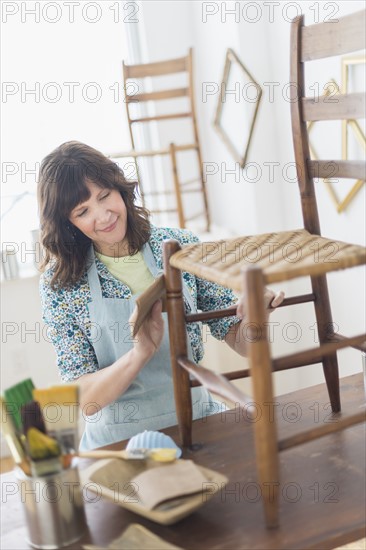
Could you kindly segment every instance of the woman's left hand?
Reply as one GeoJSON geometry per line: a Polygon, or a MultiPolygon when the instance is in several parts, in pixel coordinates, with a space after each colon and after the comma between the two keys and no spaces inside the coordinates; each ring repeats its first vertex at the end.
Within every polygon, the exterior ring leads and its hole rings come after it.
{"type": "MultiPolygon", "coordinates": [[[[283,302],[285,295],[283,291],[280,291],[276,293],[269,289],[265,287],[264,298],[264,302],[266,310],[267,317],[269,317],[269,314],[273,311],[283,302]]],[[[243,320],[246,318],[245,303],[243,297],[241,296],[238,302],[237,307],[237,316],[243,320]]]]}
{"type": "MultiPolygon", "coordinates": [[[[237,304],[237,316],[242,320],[234,325],[233,324],[232,330],[229,330],[225,337],[225,342],[238,353],[243,356],[247,355],[246,325],[247,321],[247,314],[245,308],[245,302],[243,296],[241,296],[237,304]]],[[[264,294],[264,299],[266,318],[267,321],[271,312],[283,302],[284,298],[284,292],[275,293],[269,289],[266,288],[264,294]]]]}

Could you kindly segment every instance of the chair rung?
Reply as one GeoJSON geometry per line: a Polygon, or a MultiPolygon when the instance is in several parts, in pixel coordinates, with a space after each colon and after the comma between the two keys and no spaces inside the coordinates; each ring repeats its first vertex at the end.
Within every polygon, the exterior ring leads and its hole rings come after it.
{"type": "MultiPolygon", "coordinates": [[[[133,158],[155,156],[166,155],[170,155],[171,153],[170,149],[156,149],[158,150],[137,151],[115,152],[107,156],[111,158],[126,158],[130,157],[133,158]]],[[[175,151],[185,151],[198,148],[197,144],[193,143],[191,144],[179,145],[175,145],[175,151]]]]}
{"type": "Polygon", "coordinates": [[[273,360],[273,370],[278,371],[303,366],[317,362],[321,362],[324,356],[330,355],[334,353],[339,349],[353,346],[363,342],[366,340],[366,334],[362,334],[351,338],[345,338],[341,341],[326,343],[314,348],[293,354],[279,358],[273,360]]]}
{"type": "Polygon", "coordinates": [[[190,179],[180,183],[181,186],[188,186],[189,184],[196,183],[201,183],[201,179],[199,177],[195,177],[195,178],[190,179]]]}
{"type": "Polygon", "coordinates": [[[189,112],[186,112],[182,113],[175,113],[160,115],[150,116],[132,119],[131,118],[130,123],[135,123],[158,121],[167,120],[171,119],[184,118],[192,116],[193,115],[189,112]]]}
{"type": "Polygon", "coordinates": [[[366,176],[366,165],[365,161],[356,161],[338,160],[334,161],[326,160],[308,160],[307,164],[310,176],[314,178],[352,178],[364,181],[366,176]]]}
{"type": "Polygon", "coordinates": [[[169,208],[165,209],[149,209],[149,212],[154,213],[173,213],[177,212],[177,209],[175,208],[169,208]]]}
{"type": "MultiPolygon", "coordinates": [[[[329,342],[340,342],[347,338],[347,337],[338,333],[337,334],[333,334],[332,337],[329,338],[329,342]]],[[[363,352],[366,353],[366,341],[364,344],[358,345],[350,345],[348,346],[358,350],[363,352]]]]}
{"type": "Polygon", "coordinates": [[[125,98],[127,103],[133,103],[149,101],[157,100],[161,100],[175,98],[180,97],[189,96],[189,90],[188,86],[183,88],[171,89],[165,90],[142,93],[134,94],[126,94],[125,98]]]}
{"type": "Polygon", "coordinates": [[[127,78],[140,78],[151,77],[174,73],[187,71],[187,57],[182,57],[169,60],[149,63],[145,64],[125,65],[124,63],[124,68],[127,78]]]}
{"type": "MultiPolygon", "coordinates": [[[[176,195],[176,194],[175,190],[162,190],[160,191],[146,191],[144,192],[144,196],[157,196],[172,195],[176,195]]],[[[187,190],[183,190],[180,192],[186,194],[197,193],[202,193],[202,189],[188,189],[187,190]]]]}
{"type": "Polygon", "coordinates": [[[356,414],[335,420],[335,421],[324,424],[323,425],[283,439],[278,442],[278,448],[280,451],[288,449],[324,436],[341,430],[353,425],[363,422],[366,420],[365,410],[356,414]]]}
{"type": "MultiPolygon", "coordinates": [[[[201,193],[203,192],[202,188],[198,188],[200,189],[181,189],[181,192],[183,194],[201,193]]],[[[181,186],[179,187],[181,188],[181,186]]],[[[201,213],[200,215],[202,215],[201,213]]]]}
{"type": "Polygon", "coordinates": [[[191,221],[195,219],[199,218],[203,216],[205,216],[205,212],[200,212],[196,214],[189,217],[186,217],[186,221],[191,221]]]}
{"type": "MultiPolygon", "coordinates": [[[[187,323],[207,320],[214,319],[236,315],[237,306],[229,306],[231,307],[219,310],[213,310],[200,313],[192,314],[188,314],[184,317],[187,323]]],[[[292,305],[310,302],[315,301],[315,297],[312,293],[310,294],[301,295],[283,299],[285,300],[277,307],[284,307],[292,305]]]]}
{"type": "Polygon", "coordinates": [[[356,93],[342,94],[337,95],[336,101],[331,102],[324,96],[314,97],[316,98],[308,97],[301,98],[303,117],[304,121],[335,120],[360,119],[365,118],[365,104],[364,93],[358,92],[356,93]]]}
{"type": "Polygon", "coordinates": [[[187,314],[185,317],[186,322],[188,323],[207,320],[214,319],[231,316],[236,315],[237,306],[235,305],[224,309],[218,310],[213,310],[200,313],[191,314],[187,314]]]}
{"type": "Polygon", "coordinates": [[[309,61],[337,55],[342,55],[365,48],[365,12],[362,10],[340,18],[335,24],[331,24],[326,20],[321,23],[317,23],[307,26],[301,27],[301,48],[300,61],[309,61]]]}
{"type": "Polygon", "coordinates": [[[234,385],[229,382],[224,376],[194,363],[186,357],[181,356],[177,358],[178,364],[186,370],[193,376],[206,388],[210,391],[224,398],[234,402],[245,408],[248,419],[256,419],[257,412],[253,406],[253,399],[245,394],[234,385]]]}
{"type": "MultiPolygon", "coordinates": [[[[249,377],[250,373],[249,369],[243,369],[245,370],[240,370],[224,373],[222,373],[222,376],[228,380],[235,380],[249,377]]],[[[197,380],[192,380],[191,379],[190,384],[191,387],[195,387],[202,386],[202,384],[197,380]]]]}

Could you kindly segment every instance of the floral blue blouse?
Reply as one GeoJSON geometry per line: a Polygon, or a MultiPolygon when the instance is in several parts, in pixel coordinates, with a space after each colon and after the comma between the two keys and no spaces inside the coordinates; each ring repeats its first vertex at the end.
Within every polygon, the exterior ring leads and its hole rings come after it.
{"type": "MultiPolygon", "coordinates": [[[[90,290],[87,278],[86,272],[73,287],[53,289],[50,284],[53,272],[51,267],[40,278],[40,290],[44,322],[48,327],[47,333],[55,348],[57,356],[57,363],[60,375],[63,381],[75,380],[82,375],[99,370],[97,359],[92,345],[92,328],[87,305],[91,300],[90,290]]],[[[183,277],[187,285],[197,309],[204,311],[229,307],[238,300],[231,290],[184,272],[183,277]]],[[[158,269],[163,269],[162,247],[165,240],[176,239],[182,245],[199,242],[198,238],[190,231],[181,229],[159,228],[151,225],[151,235],[149,241],[158,269]]],[[[96,257],[97,270],[101,281],[102,294],[104,298],[115,298],[128,299],[132,295],[129,287],[112,276],[104,264],[96,257]]],[[[194,323],[186,325],[193,352],[193,357],[196,362],[201,360],[204,353],[201,323],[194,323]]],[[[232,325],[239,321],[238,317],[233,316],[207,322],[212,335],[219,340],[223,340],[232,325]]]]}

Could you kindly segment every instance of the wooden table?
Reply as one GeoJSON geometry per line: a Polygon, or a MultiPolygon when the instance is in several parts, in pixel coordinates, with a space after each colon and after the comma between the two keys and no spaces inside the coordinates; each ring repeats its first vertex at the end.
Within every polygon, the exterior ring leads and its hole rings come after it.
{"type": "MultiPolygon", "coordinates": [[[[172,526],[162,526],[155,524],[104,500],[85,504],[89,530],[82,540],[68,548],[82,548],[83,542],[105,546],[122,532],[130,523],[138,522],[166,540],[184,548],[198,550],[271,549],[331,549],[365,536],[365,425],[361,424],[281,453],[281,475],[280,528],[270,531],[265,528],[261,502],[258,498],[252,428],[241,418],[238,410],[212,416],[194,423],[194,441],[202,445],[196,450],[184,452],[183,457],[192,458],[198,463],[223,473],[231,479],[226,488],[191,516],[172,526]]],[[[331,419],[327,395],[324,384],[278,397],[276,408],[280,436],[289,435],[331,419]]],[[[1,476],[3,489],[1,505],[2,537],[0,547],[8,550],[26,548],[24,540],[26,532],[18,493],[4,498],[5,485],[15,482],[12,473],[1,476]]],[[[344,416],[365,406],[365,396],[362,374],[341,379],[343,412],[344,416]]],[[[163,430],[178,442],[177,427],[163,430]]],[[[124,443],[113,445],[114,448],[124,448],[124,443]]]]}

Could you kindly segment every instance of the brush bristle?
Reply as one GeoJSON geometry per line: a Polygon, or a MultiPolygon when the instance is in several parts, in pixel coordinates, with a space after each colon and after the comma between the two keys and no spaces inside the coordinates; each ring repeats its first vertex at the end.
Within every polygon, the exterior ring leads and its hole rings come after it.
{"type": "Polygon", "coordinates": [[[49,388],[45,389],[33,389],[33,399],[39,402],[42,408],[47,405],[51,403],[66,404],[78,403],[79,395],[79,386],[75,384],[71,385],[57,386],[53,386],[49,388]]]}
{"type": "Polygon", "coordinates": [[[22,424],[20,411],[22,406],[29,402],[33,400],[32,393],[33,388],[34,390],[34,385],[31,379],[27,379],[5,390],[4,393],[5,399],[7,403],[7,407],[13,418],[14,423],[16,428],[20,431],[22,430],[22,424]]]}

